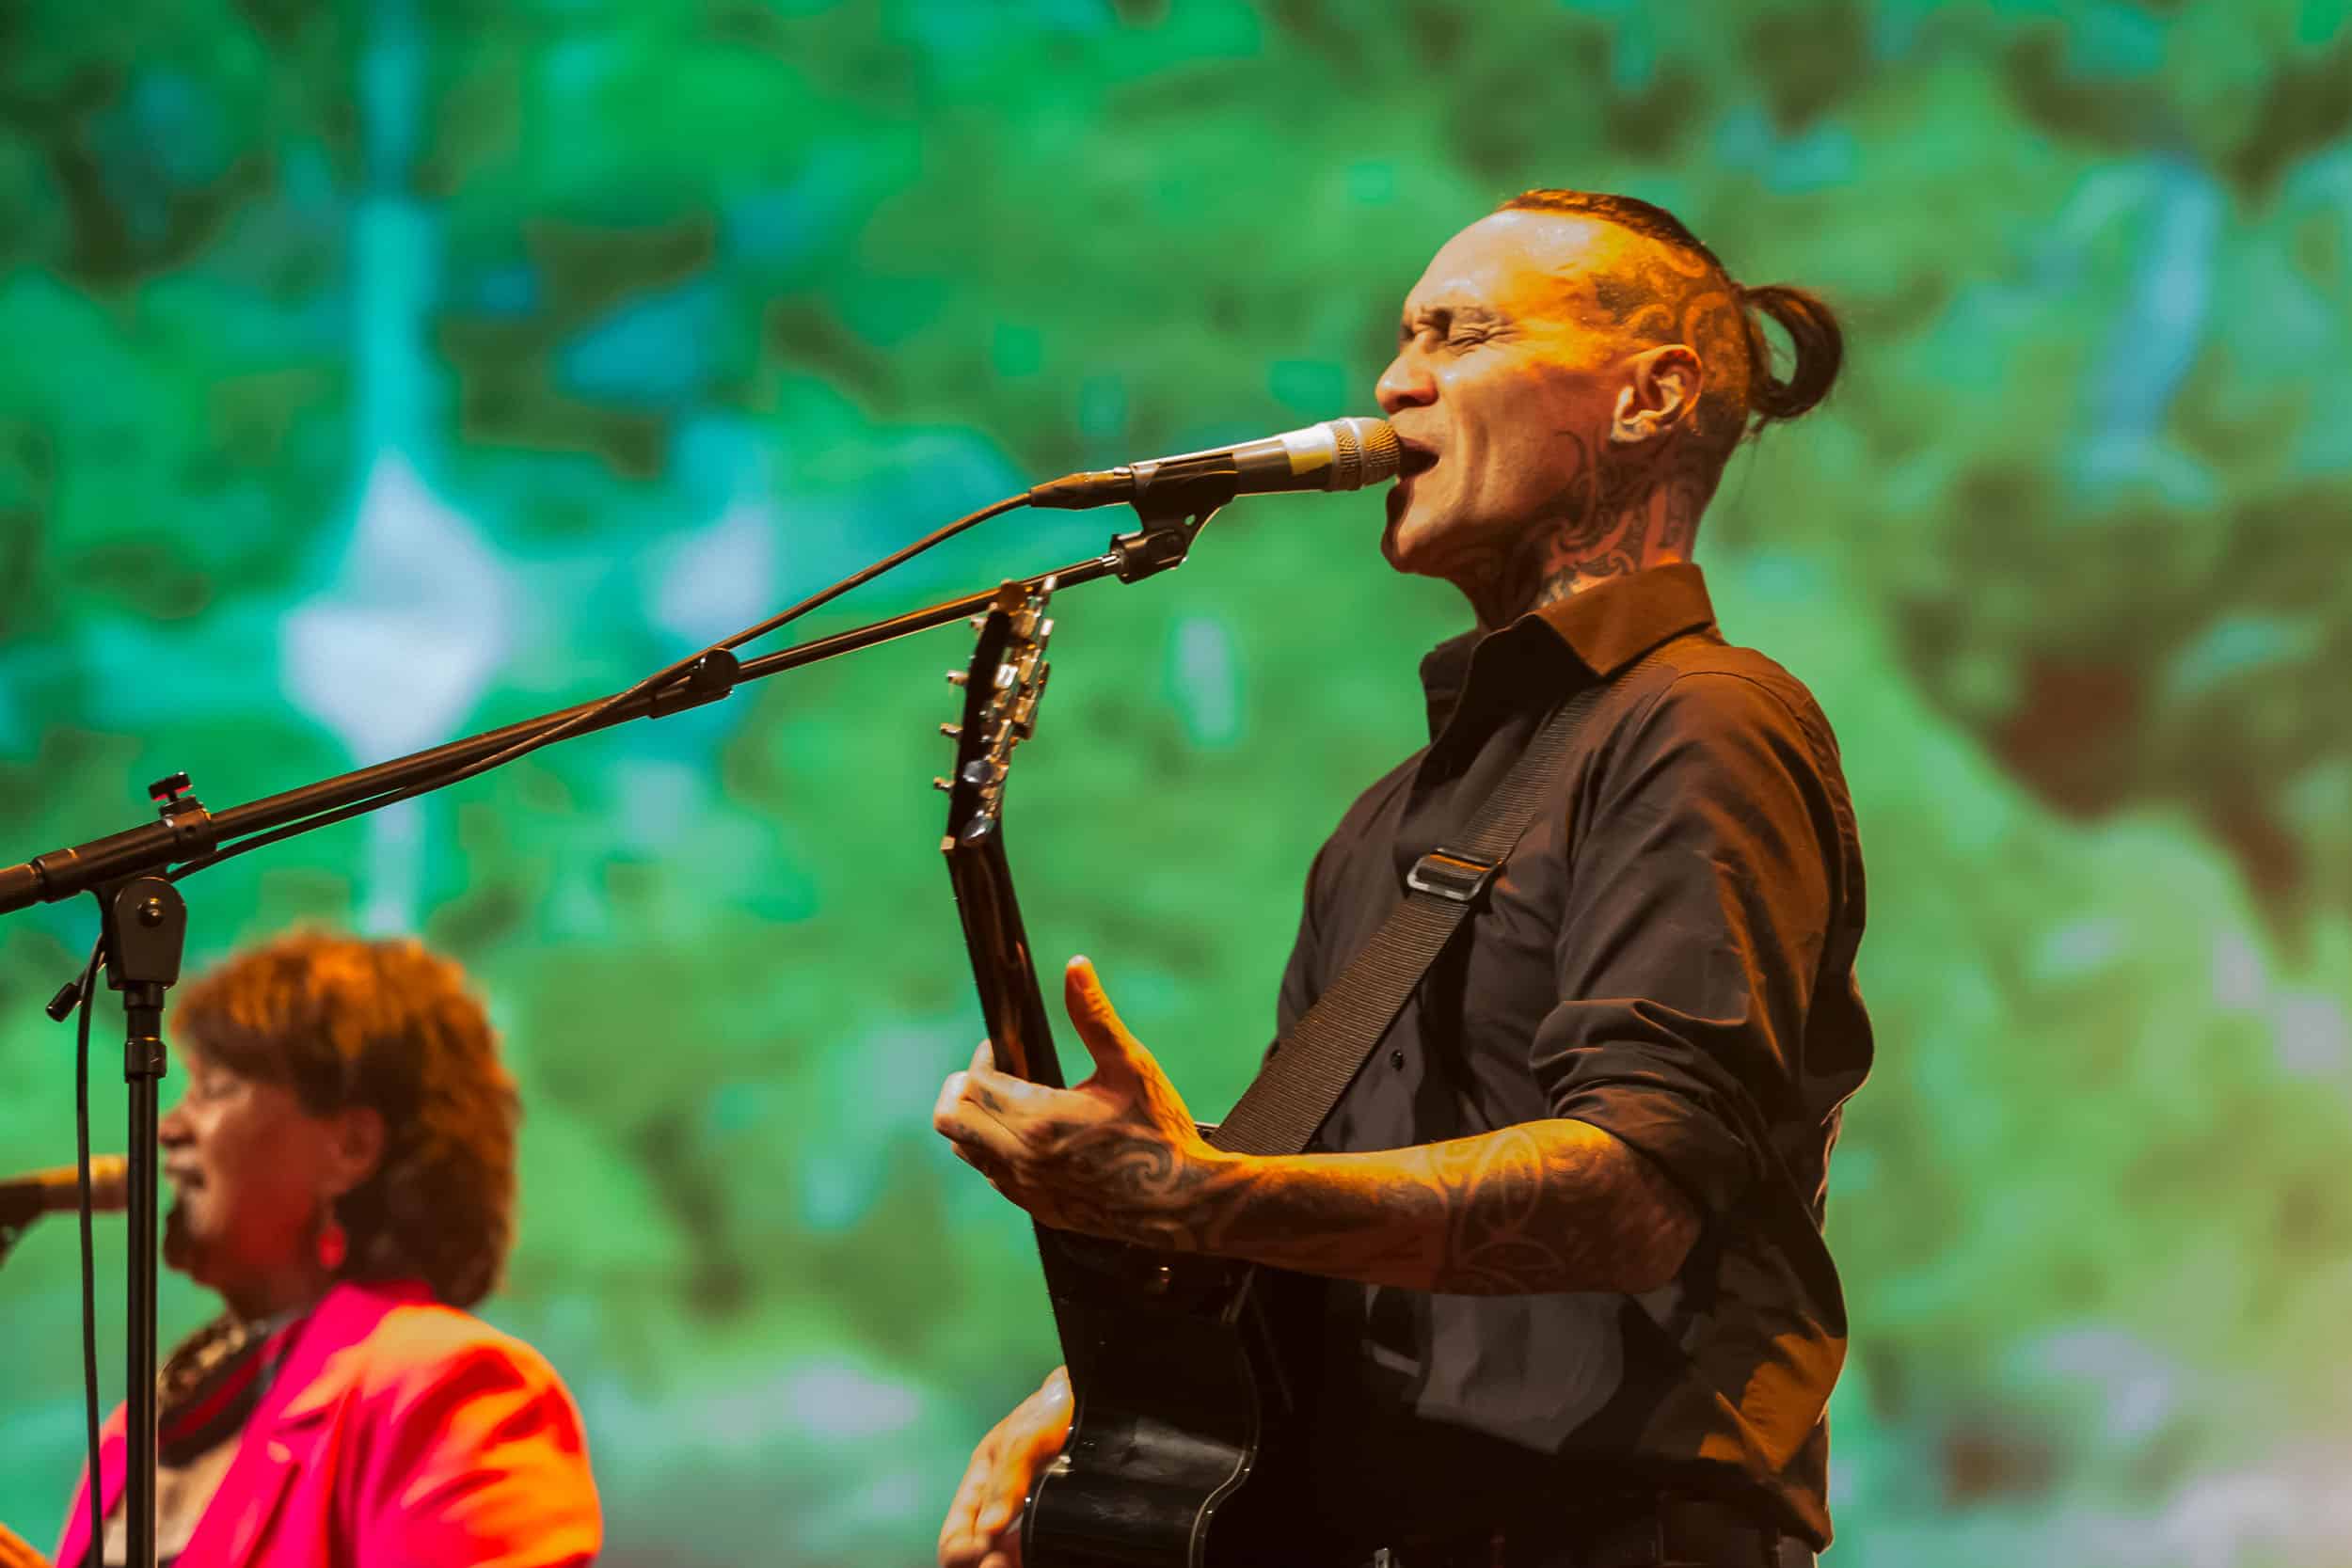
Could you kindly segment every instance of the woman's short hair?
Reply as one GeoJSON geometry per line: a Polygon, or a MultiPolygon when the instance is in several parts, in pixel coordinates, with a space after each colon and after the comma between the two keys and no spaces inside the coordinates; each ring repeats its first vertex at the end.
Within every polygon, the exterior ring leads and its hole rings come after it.
{"type": "Polygon", "coordinates": [[[246,950],[181,989],[173,1024],[205,1056],[241,1076],[286,1085],[313,1116],[368,1106],[384,1119],[384,1153],[376,1170],[335,1206],[350,1243],[340,1277],[357,1279],[421,1278],[441,1303],[469,1307],[497,1285],[512,1238],[518,1097],[499,1057],[496,1032],[458,965],[411,939],[370,941],[320,930],[301,930],[246,950]]]}

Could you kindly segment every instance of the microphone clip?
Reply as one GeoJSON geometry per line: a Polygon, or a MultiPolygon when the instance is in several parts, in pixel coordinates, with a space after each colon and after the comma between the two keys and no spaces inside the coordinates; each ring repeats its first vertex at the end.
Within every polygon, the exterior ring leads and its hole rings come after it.
{"type": "Polygon", "coordinates": [[[1238,494],[1242,476],[1230,454],[1221,454],[1164,465],[1145,491],[1129,499],[1141,525],[1136,531],[1113,536],[1106,549],[1117,562],[1116,574],[1122,582],[1132,583],[1182,563],[1205,523],[1238,494]]]}

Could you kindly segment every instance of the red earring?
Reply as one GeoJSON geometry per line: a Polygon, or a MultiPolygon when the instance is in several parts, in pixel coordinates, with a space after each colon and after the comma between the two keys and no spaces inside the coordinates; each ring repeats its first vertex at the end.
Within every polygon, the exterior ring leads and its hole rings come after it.
{"type": "Polygon", "coordinates": [[[338,1273],[345,1261],[348,1245],[347,1233],[329,1204],[325,1220],[318,1231],[315,1242],[316,1256],[321,1268],[330,1275],[338,1273]]]}

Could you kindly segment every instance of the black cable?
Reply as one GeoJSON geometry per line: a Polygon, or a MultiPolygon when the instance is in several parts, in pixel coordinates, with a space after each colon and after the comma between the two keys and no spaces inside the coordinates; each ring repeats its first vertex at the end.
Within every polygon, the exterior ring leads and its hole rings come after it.
{"type": "Polygon", "coordinates": [[[692,666],[714,652],[730,651],[783,626],[984,521],[1030,502],[1027,492],[1022,492],[961,517],[790,608],[667,667],[548,732],[526,738],[498,753],[457,769],[442,779],[423,783],[388,796],[379,805],[458,784],[587,728],[619,705],[684,675],[692,666]]]}
{"type": "Polygon", "coordinates": [[[957,520],[777,615],[715,646],[730,650],[787,625],[827,603],[984,521],[1030,503],[1030,494],[1023,491],[957,520]]]}
{"type": "Polygon", "coordinates": [[[493,754],[426,780],[220,847],[170,871],[167,879],[175,882],[247,851],[459,784],[586,729],[622,705],[681,677],[699,661],[716,652],[730,651],[779,628],[988,519],[1030,503],[1025,491],[963,516],[787,610],[647,676],[572,719],[493,754]]]}
{"type": "Polygon", "coordinates": [[[369,813],[414,794],[437,788],[457,781],[453,778],[431,781],[405,791],[388,792],[254,835],[216,848],[167,872],[164,879],[174,882],[253,849],[369,813]]]}
{"type": "Polygon", "coordinates": [[[87,1562],[103,1563],[103,1484],[100,1467],[100,1432],[95,1297],[95,1264],[89,1093],[88,1086],[90,1032],[96,978],[103,944],[103,936],[94,945],[82,977],[77,1035],[76,1114],[86,1431],[87,1454],[90,1543],[87,1562]]]}

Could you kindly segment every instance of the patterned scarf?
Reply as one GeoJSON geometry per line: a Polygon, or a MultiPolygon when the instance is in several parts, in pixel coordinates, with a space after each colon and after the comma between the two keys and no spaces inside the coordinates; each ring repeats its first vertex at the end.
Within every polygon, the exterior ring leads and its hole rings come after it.
{"type": "Polygon", "coordinates": [[[225,1314],[201,1327],[172,1353],[158,1378],[159,1459],[164,1466],[183,1467],[236,1435],[262,1400],[294,1348],[306,1317],[302,1309],[258,1321],[241,1321],[225,1314]]]}

